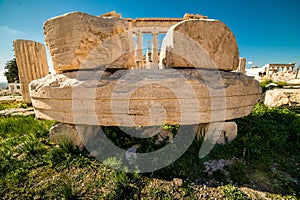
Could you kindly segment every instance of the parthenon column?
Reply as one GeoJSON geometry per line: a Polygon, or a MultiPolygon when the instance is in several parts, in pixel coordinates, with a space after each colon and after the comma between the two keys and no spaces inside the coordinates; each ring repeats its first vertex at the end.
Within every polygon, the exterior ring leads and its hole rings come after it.
{"type": "Polygon", "coordinates": [[[152,61],[155,67],[156,63],[158,67],[159,58],[158,55],[158,32],[154,32],[153,34],[152,32],[152,61]]]}
{"type": "Polygon", "coordinates": [[[49,74],[48,66],[45,47],[43,44],[37,42],[26,40],[14,40],[14,48],[20,81],[21,87],[21,91],[23,99],[28,103],[31,103],[31,100],[28,86],[31,81],[41,78],[49,74]]]}
{"type": "Polygon", "coordinates": [[[246,70],[245,72],[246,66],[246,58],[239,58],[239,62],[238,71],[244,74],[246,74],[246,70]]]}
{"type": "Polygon", "coordinates": [[[143,45],[143,39],[142,34],[141,32],[137,32],[136,34],[137,40],[136,39],[137,44],[136,55],[136,60],[138,61],[142,61],[143,59],[142,51],[143,45]]]}

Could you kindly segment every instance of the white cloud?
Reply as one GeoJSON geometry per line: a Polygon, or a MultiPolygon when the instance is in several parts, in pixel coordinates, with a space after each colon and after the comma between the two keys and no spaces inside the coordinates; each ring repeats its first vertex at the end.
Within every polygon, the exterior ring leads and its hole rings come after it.
{"type": "Polygon", "coordinates": [[[253,61],[249,61],[248,64],[248,65],[252,65],[253,63],[253,61]]]}
{"type": "Polygon", "coordinates": [[[0,27],[0,31],[1,30],[6,33],[8,34],[21,35],[26,35],[26,33],[20,30],[14,29],[7,26],[5,26],[1,25],[0,27]]]}
{"type": "Polygon", "coordinates": [[[0,82],[7,82],[7,80],[5,76],[4,75],[4,70],[0,70],[0,82]]]}

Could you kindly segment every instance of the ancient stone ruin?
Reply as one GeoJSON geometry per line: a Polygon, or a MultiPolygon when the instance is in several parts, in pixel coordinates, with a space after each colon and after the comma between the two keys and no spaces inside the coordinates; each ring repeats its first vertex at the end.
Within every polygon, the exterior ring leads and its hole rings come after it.
{"type": "Polygon", "coordinates": [[[278,89],[268,90],[266,93],[265,97],[264,104],[269,107],[300,107],[300,89],[297,89],[290,88],[286,89],[278,89]]]}
{"type": "Polygon", "coordinates": [[[242,72],[240,73],[246,74],[246,58],[239,58],[239,63],[238,68],[234,71],[238,72],[242,72]]]}
{"type": "Polygon", "coordinates": [[[19,75],[21,87],[21,93],[23,98],[27,103],[31,103],[31,98],[30,98],[28,86],[31,81],[41,78],[49,74],[48,66],[45,47],[43,44],[36,42],[28,40],[14,40],[14,49],[19,75]]]}
{"type": "Polygon", "coordinates": [[[264,104],[269,107],[273,108],[274,107],[287,107],[300,108],[300,80],[297,76],[300,68],[298,65],[296,72],[295,70],[296,68],[295,63],[284,64],[282,63],[274,63],[272,64],[268,64],[264,66],[265,70],[262,77],[266,80],[271,80],[274,82],[280,82],[285,83],[285,86],[278,86],[276,83],[272,83],[266,86],[271,90],[266,91],[265,95],[264,104]],[[277,87],[282,87],[278,89],[277,87]]]}
{"type": "Polygon", "coordinates": [[[187,15],[183,18],[150,18],[124,19],[115,13],[106,14],[98,17],[78,12],[73,12],[47,20],[44,24],[45,40],[50,51],[54,67],[57,74],[51,74],[30,83],[30,94],[35,111],[38,118],[55,120],[65,124],[90,126],[154,126],[166,124],[197,125],[201,124],[201,129],[205,129],[206,125],[212,123],[228,123],[222,130],[231,140],[236,136],[237,129],[235,123],[227,121],[248,115],[261,96],[261,91],[258,81],[241,73],[231,72],[237,69],[239,65],[239,54],[235,36],[227,26],[219,20],[215,20],[199,15],[187,15]],[[145,32],[152,34],[152,46],[151,59],[144,55],[142,36],[145,32]],[[158,36],[161,32],[166,34],[159,49],[158,36]]]}

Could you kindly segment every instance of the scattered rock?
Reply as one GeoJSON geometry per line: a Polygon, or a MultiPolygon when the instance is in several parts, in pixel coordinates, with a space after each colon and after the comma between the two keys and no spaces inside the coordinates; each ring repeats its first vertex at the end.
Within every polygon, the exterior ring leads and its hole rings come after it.
{"type": "Polygon", "coordinates": [[[294,86],[300,86],[300,79],[293,79],[289,81],[288,80],[287,85],[294,86]]]}
{"type": "Polygon", "coordinates": [[[199,139],[202,137],[204,137],[204,139],[208,139],[208,138],[213,140],[216,141],[217,144],[224,144],[232,142],[237,136],[237,125],[235,122],[231,121],[229,122],[212,122],[214,123],[195,125],[194,129],[196,133],[196,137],[199,139]]]}
{"type": "Polygon", "coordinates": [[[131,148],[127,149],[125,153],[125,157],[129,164],[132,165],[134,165],[132,164],[136,161],[137,157],[137,150],[138,146],[136,145],[132,146],[131,148]]]}
{"type": "Polygon", "coordinates": [[[79,125],[75,125],[60,123],[59,123],[51,127],[49,134],[50,136],[50,141],[58,145],[62,145],[64,142],[72,144],[73,148],[83,150],[84,146],[84,144],[95,137],[101,127],[95,126],[79,125]]]}
{"type": "Polygon", "coordinates": [[[204,162],[204,168],[206,168],[202,171],[208,173],[209,175],[213,175],[213,172],[218,171],[219,171],[219,170],[224,172],[224,174],[226,174],[229,172],[226,172],[223,168],[226,166],[232,165],[234,161],[234,157],[233,159],[227,160],[223,159],[217,160],[213,160],[206,162],[204,162]]]}
{"type": "Polygon", "coordinates": [[[34,116],[35,114],[34,109],[32,108],[10,108],[12,109],[8,109],[0,111],[0,116],[5,116],[9,115],[13,116],[18,115],[27,116],[29,115],[34,116]]]}
{"type": "Polygon", "coordinates": [[[10,90],[6,89],[2,90],[0,90],[0,97],[4,96],[8,96],[13,94],[12,93],[10,90]]]}
{"type": "Polygon", "coordinates": [[[22,97],[23,96],[0,96],[0,104],[2,104],[7,103],[7,104],[15,102],[20,102],[20,103],[24,101],[22,97]]]}
{"type": "Polygon", "coordinates": [[[178,178],[173,178],[173,183],[175,187],[182,187],[183,186],[183,182],[182,179],[178,178]]]}
{"type": "Polygon", "coordinates": [[[75,127],[75,125],[59,123],[50,128],[50,132],[49,130],[50,141],[56,144],[61,146],[64,143],[71,143],[74,149],[79,148],[81,151],[84,147],[84,146],[80,137],[75,127]]]}
{"type": "Polygon", "coordinates": [[[275,89],[271,90],[268,90],[266,93],[265,97],[264,104],[269,107],[294,106],[292,107],[298,106],[296,107],[300,106],[300,89],[275,89]]]}

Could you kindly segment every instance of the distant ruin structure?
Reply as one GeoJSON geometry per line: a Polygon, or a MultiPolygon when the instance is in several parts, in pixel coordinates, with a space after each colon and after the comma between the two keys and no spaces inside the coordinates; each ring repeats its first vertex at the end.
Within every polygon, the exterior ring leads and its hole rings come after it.
{"type": "Polygon", "coordinates": [[[246,58],[239,58],[239,62],[238,67],[236,70],[236,72],[240,72],[244,74],[246,74],[246,58]]]}
{"type": "Polygon", "coordinates": [[[273,75],[274,73],[281,72],[294,72],[295,68],[295,63],[283,64],[285,63],[270,63],[264,66],[265,68],[266,66],[266,75],[269,76],[273,75]]]}
{"type": "Polygon", "coordinates": [[[21,84],[19,83],[9,83],[7,84],[8,90],[12,95],[21,94],[22,94],[21,91],[21,84]]]}

